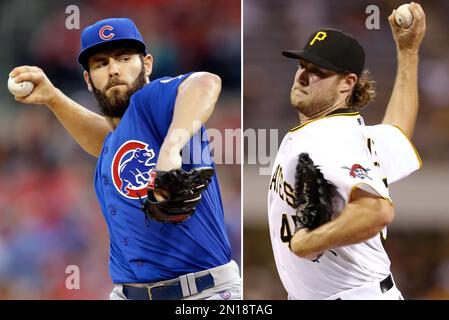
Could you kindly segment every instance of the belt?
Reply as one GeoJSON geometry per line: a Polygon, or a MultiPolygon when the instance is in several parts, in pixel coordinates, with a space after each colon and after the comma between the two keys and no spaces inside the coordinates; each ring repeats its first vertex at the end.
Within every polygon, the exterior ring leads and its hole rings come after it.
{"type": "MultiPolygon", "coordinates": [[[[382,294],[390,290],[394,285],[391,274],[390,275],[381,281],[380,282],[379,284],[382,294]]],[[[343,299],[339,297],[334,300],[341,300],[343,299]]]]}
{"type": "Polygon", "coordinates": [[[391,274],[389,276],[380,282],[380,288],[382,293],[384,293],[391,289],[393,286],[394,285],[393,282],[391,274]]]}
{"type": "MultiPolygon", "coordinates": [[[[123,293],[128,299],[133,300],[180,300],[184,298],[182,290],[181,282],[179,280],[175,282],[168,284],[160,283],[153,286],[141,287],[136,287],[125,285],[123,285],[123,293]]],[[[214,287],[215,285],[213,277],[210,273],[206,274],[206,275],[195,278],[195,283],[199,294],[203,290],[214,287]]]]}

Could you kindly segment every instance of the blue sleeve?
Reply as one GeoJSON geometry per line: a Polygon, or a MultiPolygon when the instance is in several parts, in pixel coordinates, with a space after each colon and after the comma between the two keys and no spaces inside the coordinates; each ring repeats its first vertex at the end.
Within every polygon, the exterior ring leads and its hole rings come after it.
{"type": "Polygon", "coordinates": [[[137,111],[145,120],[149,125],[153,132],[159,135],[160,140],[163,141],[167,133],[173,117],[173,113],[179,85],[193,72],[175,77],[166,77],[151,81],[151,83],[144,87],[136,94],[135,99],[139,108],[137,111]]]}
{"type": "MultiPolygon", "coordinates": [[[[137,112],[139,118],[142,118],[149,131],[153,134],[160,144],[164,141],[173,118],[173,113],[179,86],[191,73],[171,78],[166,77],[154,80],[139,91],[133,96],[135,107],[134,112],[137,112]]],[[[213,165],[213,160],[210,153],[208,139],[203,125],[200,130],[196,133],[193,136],[183,149],[182,155],[183,159],[184,169],[188,170],[196,166],[213,165]]]]}

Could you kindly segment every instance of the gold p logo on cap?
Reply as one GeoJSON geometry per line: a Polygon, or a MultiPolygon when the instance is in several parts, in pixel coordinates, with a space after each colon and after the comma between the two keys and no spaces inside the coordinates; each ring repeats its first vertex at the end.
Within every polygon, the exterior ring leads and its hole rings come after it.
{"type": "Polygon", "coordinates": [[[327,33],[322,31],[318,31],[312,40],[309,44],[311,46],[313,45],[316,40],[321,41],[322,41],[327,37],[327,33]]]}

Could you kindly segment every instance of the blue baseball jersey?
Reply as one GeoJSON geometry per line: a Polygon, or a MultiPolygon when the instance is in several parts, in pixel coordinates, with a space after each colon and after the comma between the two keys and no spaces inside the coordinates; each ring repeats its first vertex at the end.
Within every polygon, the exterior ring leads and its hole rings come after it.
{"type": "MultiPolygon", "coordinates": [[[[148,219],[141,209],[140,195],[144,201],[146,194],[146,186],[149,179],[149,171],[156,165],[160,148],[171,124],[178,87],[190,74],[169,78],[163,78],[154,80],[132,95],[129,106],[116,129],[107,136],[97,163],[95,175],[95,189],[104,216],[106,220],[110,239],[110,258],[109,267],[111,277],[114,283],[141,283],[152,282],[175,278],[181,275],[200,271],[228,263],[231,256],[229,242],[225,231],[223,207],[216,174],[202,195],[202,199],[196,209],[195,214],[181,225],[164,224],[148,219]]],[[[183,169],[188,170],[196,166],[214,166],[210,153],[207,140],[202,142],[201,136],[205,133],[203,128],[190,140],[187,157],[183,153],[183,169]]]]}

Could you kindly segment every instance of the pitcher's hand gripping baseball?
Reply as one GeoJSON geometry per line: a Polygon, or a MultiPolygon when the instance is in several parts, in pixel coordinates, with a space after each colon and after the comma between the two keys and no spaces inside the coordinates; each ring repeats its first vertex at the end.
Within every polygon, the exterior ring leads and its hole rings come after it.
{"type": "Polygon", "coordinates": [[[331,182],[325,179],[321,171],[313,162],[307,153],[300,153],[296,169],[295,182],[295,206],[297,210],[296,228],[295,232],[303,228],[314,229],[331,220],[332,216],[332,197],[336,194],[337,190],[336,186],[331,182]]]}
{"type": "Polygon", "coordinates": [[[144,202],[142,209],[148,217],[159,222],[179,224],[191,217],[194,213],[196,208],[202,197],[202,192],[206,189],[210,182],[215,170],[211,167],[194,168],[188,172],[181,169],[177,169],[166,171],[154,170],[150,172],[150,179],[147,190],[148,196],[144,202]],[[167,195],[167,198],[161,201],[157,201],[154,196],[155,190],[167,195]]]}
{"type": "Polygon", "coordinates": [[[398,51],[407,51],[412,53],[418,51],[421,44],[426,31],[426,17],[424,12],[420,4],[412,2],[408,7],[413,17],[411,25],[407,28],[399,26],[396,21],[396,11],[395,9],[388,18],[389,22],[398,51]]]}
{"type": "Polygon", "coordinates": [[[34,66],[21,66],[13,69],[10,73],[10,77],[15,79],[16,83],[26,82],[28,81],[32,83],[34,87],[31,92],[31,93],[23,97],[17,96],[14,98],[18,101],[24,103],[42,105],[50,105],[52,101],[56,95],[58,90],[54,86],[45,74],[41,68],[34,66]]]}

